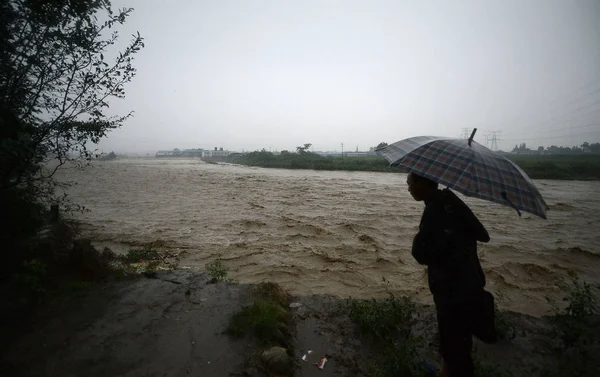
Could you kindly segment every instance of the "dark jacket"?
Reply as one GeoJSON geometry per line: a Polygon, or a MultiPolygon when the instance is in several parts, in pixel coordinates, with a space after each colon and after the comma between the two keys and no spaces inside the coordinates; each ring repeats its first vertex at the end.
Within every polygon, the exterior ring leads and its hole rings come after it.
{"type": "Polygon", "coordinates": [[[419,231],[413,240],[412,253],[417,262],[428,266],[428,279],[430,291],[433,295],[436,305],[441,305],[467,301],[475,298],[482,292],[485,285],[485,277],[477,253],[477,241],[488,242],[490,238],[485,228],[464,202],[448,189],[438,190],[424,201],[426,205],[419,227],[419,231]]]}

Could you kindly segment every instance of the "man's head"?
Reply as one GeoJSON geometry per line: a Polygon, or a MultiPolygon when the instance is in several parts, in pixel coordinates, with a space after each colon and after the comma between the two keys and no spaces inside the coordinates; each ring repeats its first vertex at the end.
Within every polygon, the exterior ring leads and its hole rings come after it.
{"type": "Polygon", "coordinates": [[[437,190],[438,184],[435,182],[411,172],[408,174],[407,181],[408,189],[410,193],[416,201],[422,201],[426,198],[431,194],[437,190]]]}

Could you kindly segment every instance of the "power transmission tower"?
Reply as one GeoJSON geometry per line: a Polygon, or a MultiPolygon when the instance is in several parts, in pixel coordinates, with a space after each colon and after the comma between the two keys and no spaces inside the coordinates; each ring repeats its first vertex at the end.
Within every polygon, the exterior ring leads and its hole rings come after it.
{"type": "Polygon", "coordinates": [[[343,151],[344,143],[341,143],[341,148],[342,158],[343,156],[343,151]]]}
{"type": "Polygon", "coordinates": [[[489,144],[491,140],[490,136],[491,136],[490,132],[488,131],[486,131],[484,135],[485,141],[485,146],[488,148],[490,148],[489,144]]]}
{"type": "Polygon", "coordinates": [[[469,128],[462,128],[461,138],[464,139],[468,139],[470,137],[471,129],[469,128]]]}
{"type": "Polygon", "coordinates": [[[497,151],[498,149],[498,143],[497,145],[498,140],[497,135],[498,135],[502,132],[500,131],[490,131],[491,135],[491,148],[493,151],[497,151]]]}

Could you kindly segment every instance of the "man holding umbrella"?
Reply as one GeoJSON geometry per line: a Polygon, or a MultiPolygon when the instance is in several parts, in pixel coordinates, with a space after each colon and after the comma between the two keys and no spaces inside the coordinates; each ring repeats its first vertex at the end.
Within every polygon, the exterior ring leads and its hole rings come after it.
{"type": "Polygon", "coordinates": [[[444,360],[442,375],[453,377],[469,377],[474,375],[472,356],[472,335],[478,336],[482,340],[490,343],[496,341],[493,298],[490,293],[484,291],[485,277],[477,255],[477,241],[487,243],[490,239],[486,230],[469,208],[455,195],[449,190],[438,190],[438,184],[411,172],[407,177],[408,190],[415,200],[425,202],[425,208],[419,227],[419,231],[413,240],[412,253],[417,262],[428,266],[428,282],[435,301],[440,337],[440,350],[444,360]]]}
{"type": "Polygon", "coordinates": [[[410,172],[407,179],[409,191],[415,200],[426,202],[418,232],[413,241],[412,254],[419,263],[428,266],[428,282],[435,302],[440,335],[440,350],[444,360],[443,377],[470,377],[474,375],[473,364],[471,356],[473,335],[485,342],[494,343],[497,339],[494,323],[494,309],[493,296],[484,290],[485,277],[477,255],[477,242],[488,242],[490,238],[486,230],[469,208],[449,188],[466,195],[509,206],[518,212],[525,211],[545,219],[548,207],[532,181],[519,167],[504,157],[473,141],[476,128],[468,139],[428,136],[420,136],[402,140],[376,151],[393,165],[402,167],[410,172]],[[448,189],[438,190],[438,184],[444,185],[448,189]]]}

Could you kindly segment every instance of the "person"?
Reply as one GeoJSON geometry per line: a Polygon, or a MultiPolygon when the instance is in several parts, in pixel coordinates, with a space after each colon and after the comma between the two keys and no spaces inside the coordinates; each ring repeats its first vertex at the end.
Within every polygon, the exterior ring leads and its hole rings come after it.
{"type": "Polygon", "coordinates": [[[477,253],[477,242],[489,242],[490,238],[486,229],[464,202],[448,189],[439,190],[437,183],[412,172],[407,177],[408,190],[416,201],[424,201],[425,207],[420,223],[418,232],[414,238],[412,246],[412,254],[416,261],[428,267],[428,283],[435,303],[440,339],[440,350],[443,360],[442,377],[474,377],[474,367],[471,355],[474,335],[486,343],[493,343],[497,341],[494,319],[494,297],[485,290],[485,277],[477,253]]]}

